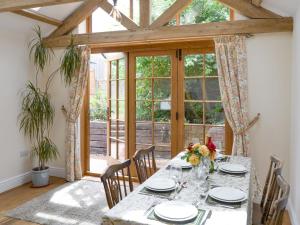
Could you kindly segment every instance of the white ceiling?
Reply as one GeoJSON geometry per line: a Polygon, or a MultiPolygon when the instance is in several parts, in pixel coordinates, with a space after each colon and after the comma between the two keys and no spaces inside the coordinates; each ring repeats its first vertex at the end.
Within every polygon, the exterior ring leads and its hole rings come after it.
{"type": "Polygon", "coordinates": [[[264,0],[262,4],[262,6],[266,8],[283,16],[294,16],[296,12],[300,5],[300,0],[264,0]]]}

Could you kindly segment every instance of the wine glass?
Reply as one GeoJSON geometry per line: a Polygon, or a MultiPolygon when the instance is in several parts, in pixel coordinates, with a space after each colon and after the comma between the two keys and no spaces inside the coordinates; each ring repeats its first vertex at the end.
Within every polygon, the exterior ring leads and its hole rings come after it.
{"type": "Polygon", "coordinates": [[[181,185],[183,177],[183,174],[181,165],[174,163],[176,164],[172,164],[170,170],[170,175],[171,179],[173,179],[175,181],[176,185],[175,192],[173,196],[173,199],[179,199],[178,194],[181,188],[182,188],[181,185]]]}

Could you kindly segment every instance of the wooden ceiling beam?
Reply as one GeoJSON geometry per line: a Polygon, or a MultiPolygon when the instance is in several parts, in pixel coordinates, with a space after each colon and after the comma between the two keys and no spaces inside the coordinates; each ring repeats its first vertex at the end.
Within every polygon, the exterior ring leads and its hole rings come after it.
{"type": "Polygon", "coordinates": [[[60,26],[62,23],[62,21],[49,17],[34,11],[29,9],[25,9],[21,10],[14,11],[11,13],[17,14],[21,16],[22,16],[35,20],[49,24],[55,26],[60,26]]]}
{"type": "Polygon", "coordinates": [[[270,11],[262,7],[259,7],[253,4],[252,4],[251,0],[218,0],[219,2],[224,4],[233,9],[236,10],[243,15],[252,19],[266,19],[277,18],[281,18],[281,16],[270,11]]]}
{"type": "Polygon", "coordinates": [[[176,14],[177,14],[184,10],[192,1],[193,0],[178,0],[172,4],[168,9],[155,20],[149,27],[151,29],[157,28],[165,25],[166,24],[176,16],[176,14]]]}
{"type": "MultiPolygon", "coordinates": [[[[14,11],[24,9],[32,8],[37,7],[41,7],[53,5],[64,4],[66,3],[79,2],[84,0],[1,0],[0,7],[0,12],[14,11]]],[[[85,0],[87,1],[89,0],[85,0]]]]}
{"type": "Polygon", "coordinates": [[[140,2],[140,27],[145,28],[149,26],[150,25],[151,9],[151,0],[142,0],[138,1],[140,2]]]}
{"type": "MultiPolygon", "coordinates": [[[[175,26],[167,26],[152,30],[148,29],[144,30],[128,31],[122,31],[106,32],[86,34],[78,34],[73,36],[74,44],[81,45],[92,45],[100,47],[132,46],[145,44],[166,43],[172,43],[180,41],[193,41],[206,40],[221,35],[232,35],[265,33],[278,32],[289,32],[293,31],[293,18],[280,18],[278,19],[260,19],[242,20],[223,22],[218,22],[203,24],[199,24],[175,26]]],[[[53,38],[45,38],[44,43],[50,47],[65,47],[69,45],[71,39],[70,35],[53,38]]]]}
{"type": "Polygon", "coordinates": [[[62,25],[57,28],[56,30],[51,33],[49,37],[55,37],[65,35],[69,33],[74,29],[84,20],[89,16],[99,7],[99,2],[102,0],[89,0],[87,1],[86,1],[80,6],[70,15],[64,20],[62,25]]]}
{"type": "MultiPolygon", "coordinates": [[[[120,12],[122,16],[122,19],[120,23],[126,28],[129,30],[135,30],[139,28],[137,24],[131,19],[129,18],[121,12],[120,12]]],[[[99,7],[100,7],[106,12],[109,14],[111,11],[113,7],[114,6],[107,1],[108,0],[104,0],[99,3],[99,7]]]]}

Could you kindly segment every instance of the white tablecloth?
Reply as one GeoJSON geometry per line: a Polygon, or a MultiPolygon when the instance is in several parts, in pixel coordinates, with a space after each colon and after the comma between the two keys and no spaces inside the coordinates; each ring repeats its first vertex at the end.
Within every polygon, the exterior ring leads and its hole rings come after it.
{"type": "MultiPolygon", "coordinates": [[[[253,174],[250,158],[242,157],[231,157],[230,162],[242,164],[250,171],[243,177],[237,176],[224,175],[217,172],[210,174],[210,183],[220,186],[226,186],[238,188],[244,191],[249,196],[247,201],[239,208],[235,209],[230,209],[219,206],[214,206],[208,205],[205,201],[205,199],[201,200],[200,208],[206,210],[212,210],[212,214],[209,220],[204,225],[251,225],[252,203],[252,199],[251,182],[253,174]]],[[[145,195],[138,192],[145,186],[145,183],[137,187],[132,193],[131,193],[114,207],[105,214],[103,218],[103,225],[122,225],[145,224],[164,224],[157,221],[147,219],[145,212],[153,203],[159,201],[161,202],[169,200],[155,196],[145,195]]],[[[198,185],[196,179],[189,179],[193,174],[191,170],[189,170],[184,172],[185,179],[189,180],[186,187],[179,194],[180,200],[192,203],[199,198],[199,193],[197,190],[198,185]]],[[[169,178],[169,171],[166,167],[160,170],[149,179],[153,179],[155,177],[169,178]]],[[[174,159],[169,162],[170,165],[174,159]]]]}

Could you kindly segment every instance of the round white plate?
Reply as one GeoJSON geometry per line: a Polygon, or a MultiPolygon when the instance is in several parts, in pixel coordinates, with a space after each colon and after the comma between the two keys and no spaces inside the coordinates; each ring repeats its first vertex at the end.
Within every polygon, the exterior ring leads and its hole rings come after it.
{"type": "Polygon", "coordinates": [[[238,164],[224,163],[226,164],[223,164],[219,166],[219,170],[224,171],[222,172],[235,173],[246,173],[247,171],[246,167],[242,165],[238,164]]]}
{"type": "Polygon", "coordinates": [[[170,221],[179,222],[189,221],[190,220],[194,218],[198,215],[198,211],[196,207],[190,204],[180,201],[167,201],[169,202],[164,202],[158,205],[154,208],[154,211],[155,215],[162,219],[170,221]]]}
{"type": "Polygon", "coordinates": [[[188,162],[184,160],[180,159],[176,160],[174,160],[173,163],[177,165],[182,167],[184,169],[192,168],[192,165],[188,162]]]}
{"type": "Polygon", "coordinates": [[[246,193],[238,189],[229,187],[216,187],[218,188],[211,189],[208,194],[211,197],[219,201],[229,202],[233,203],[236,202],[241,202],[245,200],[246,198],[246,193]]]}
{"type": "Polygon", "coordinates": [[[155,178],[148,180],[148,181],[145,186],[147,188],[154,191],[167,191],[175,189],[176,185],[174,180],[167,178],[155,178]]]}

